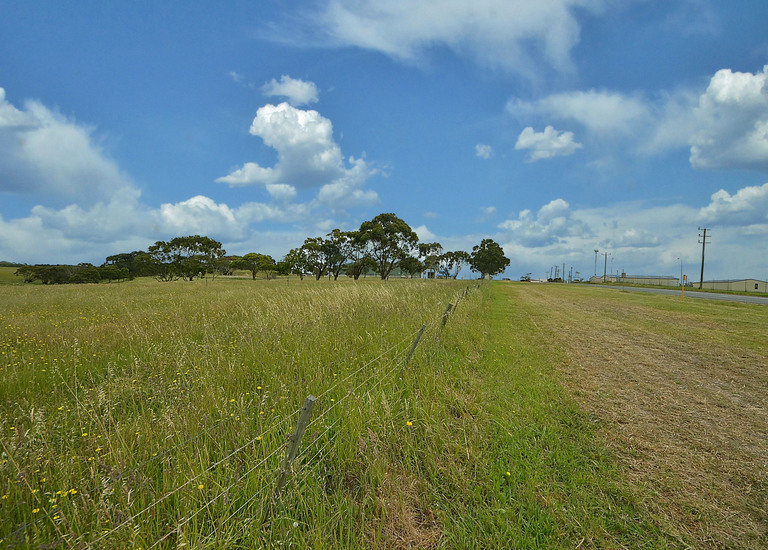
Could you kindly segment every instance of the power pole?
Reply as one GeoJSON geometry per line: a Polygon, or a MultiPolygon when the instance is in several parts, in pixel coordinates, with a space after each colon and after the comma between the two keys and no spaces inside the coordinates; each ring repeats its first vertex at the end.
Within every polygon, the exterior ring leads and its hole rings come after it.
{"type": "Polygon", "coordinates": [[[707,234],[708,228],[703,228],[699,227],[698,230],[700,231],[699,236],[700,240],[698,241],[702,246],[702,256],[701,269],[699,289],[702,289],[703,281],[704,266],[705,250],[705,246],[707,243],[707,234]]]}
{"type": "Polygon", "coordinates": [[[596,276],[597,257],[599,251],[598,249],[594,249],[595,255],[595,266],[594,275],[596,276]]]}
{"type": "Polygon", "coordinates": [[[612,254],[605,252],[603,253],[604,257],[604,275],[603,280],[604,284],[606,282],[607,268],[607,257],[612,254]]]}

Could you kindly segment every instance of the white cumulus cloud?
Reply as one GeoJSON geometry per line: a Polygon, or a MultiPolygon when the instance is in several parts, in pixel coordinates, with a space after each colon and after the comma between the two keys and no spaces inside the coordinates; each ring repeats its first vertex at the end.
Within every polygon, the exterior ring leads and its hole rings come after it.
{"type": "Polygon", "coordinates": [[[517,98],[510,99],[506,106],[507,113],[522,121],[549,119],[580,124],[591,138],[601,140],[604,145],[618,145],[632,153],[644,155],[662,154],[675,149],[689,148],[691,166],[701,169],[751,169],[768,171],[768,65],[754,74],[721,69],[712,76],[706,89],[701,91],[691,87],[659,92],[652,96],[636,93],[632,94],[602,90],[575,91],[553,94],[539,99],[528,101],[517,98]]]}
{"type": "Polygon", "coordinates": [[[294,79],[287,75],[282,75],[280,81],[273,79],[262,86],[261,90],[265,96],[274,97],[274,96],[286,98],[288,102],[293,106],[307,105],[318,101],[318,89],[314,82],[303,81],[299,79],[294,79]]]}
{"type": "Polygon", "coordinates": [[[570,206],[565,200],[558,198],[541,207],[535,216],[529,209],[522,210],[519,214],[517,219],[503,221],[498,227],[507,233],[507,240],[529,247],[540,247],[554,244],[569,236],[588,233],[587,228],[583,224],[572,219],[570,206]]]}
{"type": "Polygon", "coordinates": [[[225,204],[219,204],[207,197],[199,195],[177,203],[167,203],[161,205],[158,213],[164,229],[173,234],[177,233],[188,234],[199,234],[234,235],[239,236],[244,229],[244,224],[237,219],[234,212],[225,204]]]}
{"type": "Polygon", "coordinates": [[[361,189],[365,183],[376,171],[362,158],[349,157],[346,163],[339,145],[334,141],[331,121],[313,110],[298,109],[284,102],[278,105],[265,105],[258,110],[250,129],[251,134],[261,138],[266,145],[275,149],[278,155],[277,163],[272,167],[263,167],[256,163],[248,162],[241,167],[216,180],[234,186],[263,184],[272,197],[279,200],[286,200],[295,195],[297,189],[320,188],[315,200],[338,209],[361,204],[375,204],[379,199],[375,191],[361,189]]]}
{"type": "Polygon", "coordinates": [[[271,197],[277,201],[287,201],[296,198],[297,192],[294,186],[286,184],[269,183],[266,184],[266,188],[271,197]]]}
{"type": "Polygon", "coordinates": [[[48,200],[67,201],[75,199],[89,204],[110,199],[113,194],[121,190],[135,189],[132,182],[103,151],[93,135],[93,129],[66,118],[35,101],[27,101],[23,109],[19,109],[6,100],[5,90],[0,87],[0,191],[33,197],[43,197],[48,200]]]}
{"type": "Polygon", "coordinates": [[[757,74],[736,72],[726,69],[719,70],[711,79],[706,91],[700,97],[694,113],[696,129],[690,140],[691,148],[690,161],[693,166],[699,168],[753,168],[768,171],[768,64],[757,74]]]}
{"type": "Polygon", "coordinates": [[[575,141],[573,132],[559,132],[551,126],[547,126],[543,132],[535,132],[532,127],[526,127],[519,136],[515,146],[516,150],[529,150],[529,160],[534,161],[545,159],[550,159],[559,156],[568,156],[573,154],[579,149],[583,147],[581,144],[575,141]]]}
{"type": "Polygon", "coordinates": [[[424,242],[429,242],[433,241],[437,236],[429,230],[425,225],[421,225],[412,229],[418,235],[419,241],[424,242]]]}
{"type": "Polygon", "coordinates": [[[278,154],[278,160],[275,166],[271,168],[262,167],[255,163],[246,163],[242,168],[216,180],[233,186],[242,185],[277,183],[287,184],[299,188],[317,187],[333,181],[345,175],[347,169],[344,165],[341,149],[333,139],[331,121],[313,110],[298,109],[285,102],[278,105],[265,105],[258,110],[250,128],[250,133],[262,139],[266,145],[275,149],[278,154]]]}
{"type": "Polygon", "coordinates": [[[705,223],[710,224],[714,223],[728,225],[748,226],[756,224],[768,224],[768,183],[761,186],[750,186],[740,189],[733,195],[722,189],[711,195],[711,203],[700,210],[700,215],[705,223]]]}

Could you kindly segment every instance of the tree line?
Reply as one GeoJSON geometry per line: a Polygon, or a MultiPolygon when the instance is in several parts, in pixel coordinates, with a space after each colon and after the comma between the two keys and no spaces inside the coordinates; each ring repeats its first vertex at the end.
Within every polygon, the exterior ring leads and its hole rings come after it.
{"type": "Polygon", "coordinates": [[[411,277],[427,273],[428,277],[455,278],[466,265],[484,277],[501,273],[509,263],[500,246],[491,239],[485,239],[469,253],[464,251],[445,251],[439,243],[420,243],[416,234],[407,223],[392,213],[383,213],[361,224],[357,231],[333,230],[323,237],[308,237],[300,247],[291,249],[280,262],[268,255],[252,252],[239,256],[227,255],[220,242],[205,236],[194,235],[174,238],[169,241],[158,241],[146,250],[112,255],[99,267],[86,263],[76,265],[27,265],[19,267],[16,272],[27,282],[40,281],[45,284],[74,283],[91,283],[103,281],[117,281],[139,277],[154,277],[159,281],[192,280],[209,274],[213,277],[232,275],[236,269],[248,271],[254,280],[260,272],[268,279],[281,275],[311,276],[318,280],[326,276],[335,280],[342,274],[356,279],[371,272],[386,280],[397,269],[411,277]]]}

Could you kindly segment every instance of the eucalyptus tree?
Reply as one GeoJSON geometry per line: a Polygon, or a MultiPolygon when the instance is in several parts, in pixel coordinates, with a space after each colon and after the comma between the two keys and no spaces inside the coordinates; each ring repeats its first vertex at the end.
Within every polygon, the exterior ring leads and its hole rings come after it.
{"type": "Polygon", "coordinates": [[[302,281],[304,278],[304,274],[311,270],[308,257],[306,252],[302,247],[292,249],[286,254],[282,262],[281,262],[287,271],[294,274],[299,275],[302,281]]]}
{"type": "Polygon", "coordinates": [[[439,243],[418,243],[418,257],[423,263],[423,268],[429,272],[434,273],[439,269],[440,259],[442,251],[442,245],[439,243]]]}
{"type": "Polygon", "coordinates": [[[182,237],[177,237],[168,242],[158,241],[147,249],[152,259],[157,272],[156,277],[162,281],[170,281],[179,278],[190,281],[195,277],[207,271],[214,272],[216,268],[216,264],[227,252],[221,248],[221,243],[208,237],[194,235],[182,237]]]}
{"type": "Polygon", "coordinates": [[[334,229],[326,235],[327,237],[324,242],[325,248],[328,255],[328,270],[333,276],[336,281],[340,273],[349,260],[356,252],[356,246],[355,241],[357,232],[346,232],[339,229],[334,229]]]}
{"type": "Polygon", "coordinates": [[[360,276],[375,268],[376,263],[369,255],[366,244],[363,240],[359,231],[352,231],[347,233],[349,238],[349,245],[347,261],[345,265],[345,271],[348,276],[353,277],[354,280],[358,280],[360,276]]]}
{"type": "Polygon", "coordinates": [[[269,278],[269,273],[276,270],[276,265],[274,259],[270,256],[254,252],[250,252],[240,257],[235,257],[229,262],[232,269],[242,269],[251,272],[252,276],[252,280],[255,280],[258,272],[263,271],[267,273],[267,278],[269,278]]]}
{"type": "Polygon", "coordinates": [[[424,263],[417,258],[413,256],[407,256],[401,260],[400,265],[401,272],[407,273],[411,278],[423,272],[426,268],[424,263]]]}
{"type": "Polygon", "coordinates": [[[307,265],[318,281],[327,271],[333,261],[334,249],[321,237],[308,237],[301,247],[305,254],[307,265]]]}
{"type": "Polygon", "coordinates": [[[483,278],[492,276],[502,272],[510,264],[510,260],[504,255],[504,252],[500,245],[491,239],[483,239],[480,244],[475,246],[471,255],[470,265],[472,270],[480,273],[483,278]]]}
{"type": "Polygon", "coordinates": [[[365,244],[370,255],[376,263],[381,279],[387,279],[394,268],[417,247],[418,237],[408,224],[393,213],[382,213],[371,220],[362,223],[359,230],[359,240],[365,244]]]}
{"type": "Polygon", "coordinates": [[[463,267],[469,265],[471,261],[471,257],[467,252],[459,250],[446,252],[441,255],[439,261],[441,275],[455,279],[463,267]]]}

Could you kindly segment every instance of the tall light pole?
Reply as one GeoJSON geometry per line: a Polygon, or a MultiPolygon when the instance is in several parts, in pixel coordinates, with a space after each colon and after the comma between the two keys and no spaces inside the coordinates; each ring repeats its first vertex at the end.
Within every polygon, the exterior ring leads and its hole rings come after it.
{"type": "Polygon", "coordinates": [[[594,275],[596,276],[597,257],[599,251],[598,249],[594,249],[595,257],[595,264],[594,275]]]}
{"type": "Polygon", "coordinates": [[[681,257],[675,258],[680,261],[680,285],[683,286],[683,262],[681,257]]]}
{"type": "Polygon", "coordinates": [[[605,252],[603,253],[604,257],[604,270],[603,283],[607,282],[606,281],[607,269],[607,257],[612,254],[605,252]]]}

